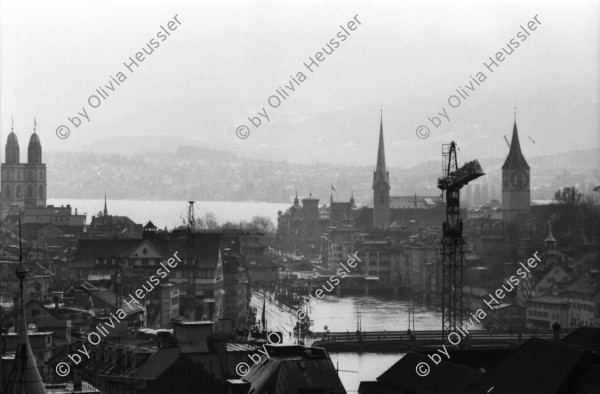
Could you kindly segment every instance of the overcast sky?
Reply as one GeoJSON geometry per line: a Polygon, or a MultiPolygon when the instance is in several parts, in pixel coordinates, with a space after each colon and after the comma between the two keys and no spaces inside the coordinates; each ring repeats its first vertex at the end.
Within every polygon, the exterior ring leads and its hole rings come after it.
{"type": "Polygon", "coordinates": [[[375,164],[381,107],[382,103],[388,164],[407,166],[422,160],[439,159],[441,143],[457,140],[465,158],[505,156],[508,149],[503,136],[510,138],[515,108],[525,157],[600,147],[600,4],[596,1],[486,2],[356,2],[310,1],[196,2],[102,1],[2,1],[0,11],[0,128],[3,147],[14,118],[23,158],[35,115],[44,150],[82,150],[105,139],[140,135],[137,147],[157,148],[150,136],[171,135],[175,146],[182,138],[195,140],[200,145],[257,157],[310,163],[321,162],[375,164]],[[126,78],[113,91],[93,109],[87,99],[121,72],[126,78]],[[154,38],[160,46],[131,72],[124,65],[154,38]],[[521,44],[490,72],[484,65],[513,38],[521,44]],[[334,38],[339,46],[310,72],[304,65],[334,38]],[[269,106],[267,99],[285,84],[294,88],[276,109],[269,106]],[[180,23],[163,42],[156,36],[176,15],[180,23]],[[447,100],[460,87],[470,95],[453,109],[447,100]],[[265,107],[268,117],[257,129],[248,121],[265,107]],[[516,34],[537,16],[538,22],[523,42],[516,34]],[[243,140],[235,137],[238,125],[249,125],[251,136],[243,140]],[[415,130],[419,125],[428,125],[431,135],[426,139],[418,139],[415,130]],[[71,134],[66,140],[56,137],[57,126],[68,125],[71,134]],[[342,24],[350,34],[343,42],[336,38],[342,24]],[[478,85],[470,81],[481,71],[487,78],[478,85]],[[83,121],[77,128],[67,119],[75,115],[83,121]],[[442,124],[436,128],[427,117],[439,116],[442,124]],[[355,18],[359,21],[350,32],[347,23],[355,18]],[[449,121],[436,114],[445,108],[449,121]],[[90,121],[76,114],[85,110],[90,121]],[[307,77],[300,83],[298,71],[307,77]]]}

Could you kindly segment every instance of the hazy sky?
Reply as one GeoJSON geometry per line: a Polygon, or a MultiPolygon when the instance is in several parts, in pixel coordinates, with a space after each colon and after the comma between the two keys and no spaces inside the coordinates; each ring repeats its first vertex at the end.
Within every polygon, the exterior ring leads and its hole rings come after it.
{"type": "Polygon", "coordinates": [[[303,162],[375,164],[381,103],[383,115],[388,164],[407,166],[426,159],[440,159],[440,144],[456,138],[465,158],[504,156],[508,149],[503,136],[510,138],[515,108],[525,157],[600,147],[600,4],[596,1],[367,2],[301,1],[220,2],[78,1],[2,1],[0,11],[0,128],[3,147],[14,118],[23,158],[35,115],[44,150],[81,150],[107,138],[140,135],[138,147],[156,148],[151,136],[163,135],[196,140],[199,145],[236,152],[243,155],[303,162]],[[520,45],[490,72],[484,64],[513,39],[520,45]],[[123,65],[153,39],[159,45],[131,72],[123,65]],[[310,72],[304,65],[334,38],[339,46],[310,72]],[[276,108],[270,107],[268,100],[280,86],[289,96],[276,108]],[[163,42],[157,35],[176,15],[180,23],[163,42]],[[516,34],[536,16],[539,22],[523,42],[516,34]],[[265,107],[268,117],[257,129],[247,120],[265,107]],[[252,134],[244,141],[236,137],[236,127],[245,124],[252,134]],[[57,126],[68,125],[71,134],[66,140],[56,137],[57,126]],[[414,130],[420,125],[428,125],[431,135],[420,140],[414,130]],[[110,97],[88,101],[100,86],[110,97]],[[470,96],[458,99],[447,100],[459,87],[470,96]],[[342,43],[338,35],[342,24],[350,34],[342,43]],[[437,129],[427,118],[434,115],[443,121],[437,129]],[[486,79],[478,85],[471,79],[482,71],[486,79]],[[67,119],[75,115],[83,121],[77,128],[67,119]],[[118,85],[113,81],[121,71],[125,78],[118,85]],[[444,109],[450,121],[435,114],[444,109]],[[357,21],[352,32],[347,26],[355,17],[357,21]],[[298,71],[307,77],[302,83],[298,79],[298,71]],[[90,121],[76,114],[85,111],[90,121]]]}

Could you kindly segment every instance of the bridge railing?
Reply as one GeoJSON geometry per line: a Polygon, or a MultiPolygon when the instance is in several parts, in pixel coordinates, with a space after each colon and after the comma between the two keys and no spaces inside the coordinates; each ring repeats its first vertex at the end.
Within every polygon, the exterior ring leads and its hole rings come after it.
{"type": "MultiPolygon", "coordinates": [[[[333,342],[403,342],[410,343],[414,340],[421,344],[430,342],[433,343],[439,343],[442,339],[442,332],[433,330],[431,331],[415,331],[409,334],[405,331],[397,331],[355,332],[319,332],[313,333],[312,338],[318,341],[333,342]]],[[[530,330],[525,329],[521,330],[468,330],[469,341],[482,343],[490,341],[498,341],[519,342],[519,340],[527,339],[533,336],[545,339],[554,339],[554,332],[551,330],[530,330]]],[[[567,330],[561,330],[560,336],[563,337],[567,332],[567,330]]],[[[457,331],[462,340],[464,336],[457,331]]],[[[447,331],[446,337],[451,332],[447,331]]],[[[447,342],[447,337],[442,341],[447,342]]]]}

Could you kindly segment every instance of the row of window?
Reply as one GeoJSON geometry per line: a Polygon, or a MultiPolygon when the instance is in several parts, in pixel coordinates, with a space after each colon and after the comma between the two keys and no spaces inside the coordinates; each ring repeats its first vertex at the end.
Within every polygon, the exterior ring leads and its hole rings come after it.
{"type": "MultiPolygon", "coordinates": [[[[4,197],[9,199],[12,198],[23,198],[23,193],[22,186],[21,184],[17,184],[14,190],[10,184],[6,184],[3,191],[4,193],[4,197]]],[[[44,185],[39,185],[38,190],[34,189],[33,185],[27,185],[26,193],[25,198],[45,198],[44,189],[44,185]]]]}
{"type": "MultiPolygon", "coordinates": [[[[4,169],[2,173],[2,178],[5,180],[23,180],[23,173],[21,169],[16,170],[12,170],[4,169]]],[[[28,170],[26,173],[26,180],[30,181],[34,179],[34,174],[33,170],[28,170]]],[[[39,169],[38,176],[38,180],[45,180],[45,171],[39,169]]]]}

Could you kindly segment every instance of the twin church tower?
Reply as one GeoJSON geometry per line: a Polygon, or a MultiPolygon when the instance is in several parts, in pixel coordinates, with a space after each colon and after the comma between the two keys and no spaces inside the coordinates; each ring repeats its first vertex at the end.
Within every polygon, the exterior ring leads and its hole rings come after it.
{"type": "Polygon", "coordinates": [[[11,132],[8,137],[5,149],[5,161],[1,164],[0,169],[1,176],[0,203],[2,209],[18,209],[40,207],[46,207],[46,201],[47,184],[46,179],[46,164],[42,163],[42,149],[39,137],[36,131],[36,125],[34,120],[34,129],[29,141],[27,163],[20,163],[20,150],[18,140],[13,127],[11,127],[11,132]]]}
{"type": "MultiPolygon", "coordinates": [[[[515,119],[509,153],[502,168],[502,216],[505,223],[517,221],[521,217],[529,215],[531,198],[530,193],[530,168],[522,153],[515,119]]],[[[382,119],[381,119],[376,169],[373,178],[373,227],[381,229],[390,227],[390,190],[389,173],[386,167],[382,119]]]]}

